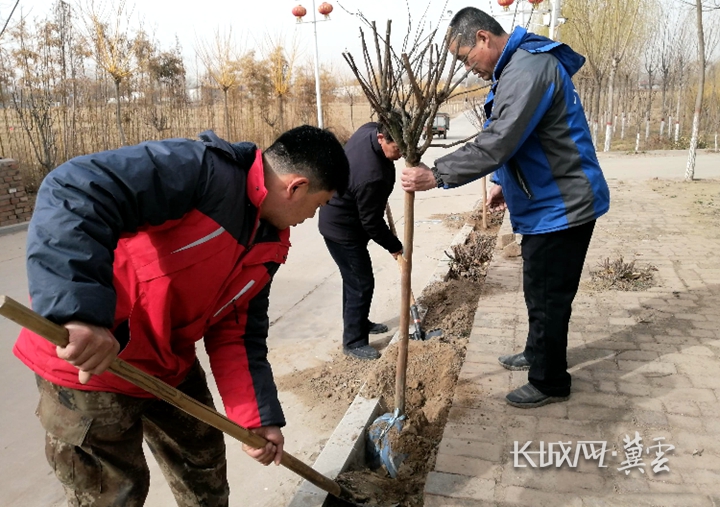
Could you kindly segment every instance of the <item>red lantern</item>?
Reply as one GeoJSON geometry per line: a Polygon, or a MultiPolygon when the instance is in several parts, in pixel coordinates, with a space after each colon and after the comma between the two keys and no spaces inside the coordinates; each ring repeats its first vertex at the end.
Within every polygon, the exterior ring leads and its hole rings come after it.
{"type": "Polygon", "coordinates": [[[292,13],[297,19],[298,23],[302,21],[302,17],[303,17],[307,14],[307,10],[301,5],[298,5],[292,9],[292,13]]]}
{"type": "Polygon", "coordinates": [[[329,15],[333,10],[333,6],[327,2],[323,2],[318,8],[318,12],[323,15],[328,19],[329,15]]]}
{"type": "Polygon", "coordinates": [[[505,11],[507,11],[509,10],[509,6],[513,4],[514,2],[514,0],[497,0],[499,5],[502,6],[505,11]]]}
{"type": "Polygon", "coordinates": [[[535,9],[537,8],[539,4],[540,4],[545,0],[529,0],[527,1],[533,5],[533,9],[535,9]]]}

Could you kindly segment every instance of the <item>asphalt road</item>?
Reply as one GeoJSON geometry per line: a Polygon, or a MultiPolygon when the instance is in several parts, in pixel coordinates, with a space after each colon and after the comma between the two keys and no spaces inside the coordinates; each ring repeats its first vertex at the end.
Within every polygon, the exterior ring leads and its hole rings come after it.
{"type": "MultiPolygon", "coordinates": [[[[273,286],[270,311],[271,325],[270,335],[271,361],[276,375],[324,363],[340,346],[342,327],[340,310],[341,283],[338,271],[327,251],[313,219],[293,230],[291,239],[293,244],[287,264],[280,269],[273,286]]],[[[34,415],[38,397],[33,376],[10,352],[19,327],[4,319],[0,319],[0,494],[3,507],[64,506],[63,493],[44,457],[44,433],[34,415]]],[[[476,182],[459,189],[419,193],[416,197],[413,286],[417,295],[428,280],[456,232],[442,225],[439,215],[469,211],[480,198],[480,183],[476,182]]],[[[277,507],[285,504],[299,481],[291,472],[275,467],[263,468],[245,455],[236,441],[228,441],[229,479],[231,487],[231,505],[251,507],[277,507]]],[[[320,407],[306,406],[291,393],[283,392],[281,397],[289,425],[285,429],[286,449],[311,463],[341,417],[329,416],[320,407]]],[[[662,152],[638,156],[615,154],[599,155],[607,177],[620,179],[681,178],[684,172],[686,153],[662,152]]],[[[371,249],[376,275],[376,291],[370,318],[396,328],[398,323],[399,281],[397,264],[387,252],[372,244],[371,249]]],[[[27,300],[24,258],[25,231],[0,232],[0,292],[23,302],[27,300]]],[[[151,507],[174,506],[174,501],[158,467],[146,450],[151,469],[151,488],[147,503],[151,507]]],[[[696,178],[720,178],[720,154],[703,154],[698,155],[696,178]]],[[[447,143],[465,138],[473,132],[470,123],[461,115],[452,121],[447,143]]],[[[390,200],[400,232],[403,226],[403,193],[397,188],[390,200]]],[[[424,159],[429,163],[447,151],[442,148],[433,148],[424,159]]],[[[199,346],[199,355],[207,367],[204,350],[199,346]]]]}

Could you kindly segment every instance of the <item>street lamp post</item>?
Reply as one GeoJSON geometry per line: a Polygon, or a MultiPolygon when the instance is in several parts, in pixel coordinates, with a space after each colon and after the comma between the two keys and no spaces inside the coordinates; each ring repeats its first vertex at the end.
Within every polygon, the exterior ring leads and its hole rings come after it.
{"type": "Polygon", "coordinates": [[[317,35],[317,22],[315,8],[315,0],[313,0],[313,16],[314,46],[315,85],[316,91],[317,112],[318,122],[318,128],[324,128],[322,110],[322,104],[320,80],[318,44],[317,35]]]}
{"type": "Polygon", "coordinates": [[[549,34],[549,38],[555,40],[556,36],[556,29],[558,25],[558,15],[560,8],[560,0],[550,0],[550,17],[549,34]]]}
{"type": "MultiPolygon", "coordinates": [[[[313,18],[311,22],[313,24],[314,46],[314,60],[315,82],[317,110],[318,128],[324,128],[322,109],[321,87],[319,61],[317,30],[317,23],[329,20],[329,15],[333,8],[329,3],[323,2],[317,11],[325,16],[325,20],[317,20],[316,15],[315,0],[312,0],[312,8],[313,18]]],[[[305,9],[300,6],[293,9],[293,13],[297,18],[298,22],[302,22],[302,18],[306,13],[305,9]],[[299,7],[301,12],[295,12],[299,7]]]]}

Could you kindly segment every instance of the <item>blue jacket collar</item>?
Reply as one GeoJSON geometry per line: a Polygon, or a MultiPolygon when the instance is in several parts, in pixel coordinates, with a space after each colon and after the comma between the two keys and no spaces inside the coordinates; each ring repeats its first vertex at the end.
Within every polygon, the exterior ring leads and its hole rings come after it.
{"type": "Polygon", "coordinates": [[[577,53],[568,46],[560,42],[554,41],[548,38],[529,32],[523,28],[518,26],[512,32],[495,67],[493,74],[493,82],[497,81],[506,65],[507,65],[517,49],[522,49],[532,53],[538,53],[549,52],[558,59],[558,60],[571,77],[585,64],[585,57],[577,53]]]}

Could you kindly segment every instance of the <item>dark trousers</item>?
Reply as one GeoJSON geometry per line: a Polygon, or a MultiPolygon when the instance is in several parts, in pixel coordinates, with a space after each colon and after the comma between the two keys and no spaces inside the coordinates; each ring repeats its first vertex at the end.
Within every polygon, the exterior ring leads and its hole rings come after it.
{"type": "Polygon", "coordinates": [[[529,382],[543,393],[552,396],[566,396],[570,394],[571,378],[567,370],[568,329],[572,303],[577,292],[586,255],[593,232],[595,221],[565,230],[544,234],[522,236],[523,278],[524,294],[529,316],[529,331],[524,354],[530,365],[529,382]]]}
{"type": "MultiPolygon", "coordinates": [[[[213,428],[163,401],[155,399],[142,399],[109,392],[75,390],[57,385],[37,377],[40,399],[37,414],[46,432],[46,457],[56,476],[63,485],[69,507],[140,507],[144,505],[150,482],[149,472],[142,446],[143,436],[157,461],[180,507],[223,507],[228,505],[229,489],[226,476],[225,446],[222,432],[213,428]]],[[[202,367],[197,362],[177,389],[210,407],[214,407],[202,367]]]]}
{"type": "Polygon", "coordinates": [[[343,321],[344,325],[343,338],[343,347],[348,348],[357,348],[369,344],[369,314],[374,288],[374,279],[371,259],[367,247],[368,242],[348,244],[340,244],[325,238],[325,242],[329,251],[339,268],[343,282],[343,321]]]}

